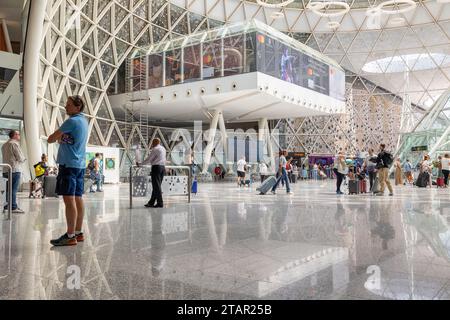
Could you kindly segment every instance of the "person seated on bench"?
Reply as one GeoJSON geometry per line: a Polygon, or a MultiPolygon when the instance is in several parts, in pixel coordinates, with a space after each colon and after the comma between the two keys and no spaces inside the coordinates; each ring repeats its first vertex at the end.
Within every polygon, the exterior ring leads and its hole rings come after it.
{"type": "Polygon", "coordinates": [[[41,161],[34,165],[35,171],[35,178],[32,183],[32,185],[30,188],[30,192],[29,197],[35,197],[39,196],[43,198],[45,197],[44,192],[44,177],[48,175],[48,169],[49,171],[48,162],[48,158],[46,154],[42,154],[41,157],[41,161]],[[33,184],[37,186],[36,189],[33,189],[33,184]]]}

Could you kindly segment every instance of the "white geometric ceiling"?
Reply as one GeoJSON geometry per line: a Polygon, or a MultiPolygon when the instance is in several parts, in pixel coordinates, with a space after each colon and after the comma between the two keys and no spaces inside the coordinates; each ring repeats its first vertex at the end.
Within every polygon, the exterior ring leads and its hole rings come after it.
{"type": "MultiPolygon", "coordinates": [[[[384,1],[369,0],[347,1],[352,9],[347,13],[339,17],[321,17],[309,10],[303,9],[309,1],[296,1],[286,8],[278,9],[263,7],[253,1],[235,0],[172,0],[171,2],[190,11],[219,21],[232,22],[255,18],[282,31],[331,57],[348,70],[367,79],[393,93],[403,96],[404,92],[408,93],[411,102],[426,108],[450,85],[450,67],[447,62],[433,58],[437,55],[450,55],[450,3],[440,3],[435,0],[418,1],[415,9],[405,13],[380,15],[379,25],[374,25],[366,14],[367,7],[378,5],[384,1]],[[432,69],[412,71],[415,69],[410,67],[408,88],[405,88],[404,73],[371,73],[361,70],[366,63],[384,58],[391,59],[396,63],[396,57],[415,56],[419,59],[427,55],[436,67],[432,69]],[[338,28],[332,29],[327,25],[331,21],[336,21],[340,24],[338,28]],[[282,13],[279,18],[272,18],[274,12],[282,13]],[[399,18],[403,18],[403,22],[394,24],[392,22],[399,18]]],[[[406,66],[415,66],[415,61],[403,61],[406,66]]],[[[393,70],[387,64],[384,70],[393,70]]]]}
{"type": "MultiPolygon", "coordinates": [[[[361,71],[366,62],[389,57],[418,54],[429,55],[433,53],[450,55],[450,4],[433,1],[419,1],[415,10],[401,15],[406,20],[403,26],[389,27],[391,15],[381,18],[381,29],[368,28],[364,9],[353,9],[366,3],[375,4],[380,2],[352,1],[352,9],[346,14],[339,18],[340,26],[334,31],[328,27],[329,18],[322,18],[307,10],[292,8],[278,10],[283,14],[281,19],[270,19],[273,9],[268,9],[247,1],[235,0],[79,0],[48,0],[41,50],[38,101],[39,114],[42,118],[41,135],[48,136],[63,120],[66,97],[73,94],[83,95],[87,103],[87,113],[92,131],[90,143],[100,145],[115,143],[125,144],[120,127],[122,123],[116,120],[107,97],[108,88],[115,78],[118,69],[132,49],[174,37],[214,28],[224,23],[255,18],[280,30],[333,58],[345,68],[400,96],[404,88],[404,73],[371,74],[361,71]]],[[[444,67],[437,62],[438,68],[419,71],[411,71],[408,91],[411,101],[426,106],[450,85],[450,67],[444,67]]]]}

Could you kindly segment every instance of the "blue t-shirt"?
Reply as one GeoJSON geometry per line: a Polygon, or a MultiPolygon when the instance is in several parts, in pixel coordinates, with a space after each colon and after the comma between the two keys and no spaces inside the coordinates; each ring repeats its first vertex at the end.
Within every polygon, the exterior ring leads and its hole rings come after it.
{"type": "Polygon", "coordinates": [[[412,167],[410,163],[406,162],[404,165],[404,171],[406,172],[410,172],[412,171],[412,167]]]}
{"type": "Polygon", "coordinates": [[[62,124],[59,130],[63,132],[64,134],[61,140],[57,157],[57,162],[59,165],[63,165],[69,168],[77,168],[84,169],[86,165],[85,161],[86,147],[88,135],[88,123],[85,117],[80,113],[72,116],[62,124]]]}

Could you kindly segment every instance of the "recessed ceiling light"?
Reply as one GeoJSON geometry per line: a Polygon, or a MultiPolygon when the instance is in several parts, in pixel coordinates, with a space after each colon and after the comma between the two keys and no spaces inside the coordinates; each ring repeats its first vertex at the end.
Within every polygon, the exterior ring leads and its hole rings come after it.
{"type": "Polygon", "coordinates": [[[329,28],[331,29],[335,29],[339,27],[340,25],[340,23],[336,21],[330,21],[327,23],[329,28]]]}
{"type": "Polygon", "coordinates": [[[390,20],[390,24],[395,25],[399,25],[405,23],[406,20],[404,18],[400,17],[396,17],[391,19],[390,20]]]}
{"type": "Polygon", "coordinates": [[[271,14],[271,18],[274,19],[279,19],[284,17],[284,16],[283,12],[275,12],[271,14]]]}

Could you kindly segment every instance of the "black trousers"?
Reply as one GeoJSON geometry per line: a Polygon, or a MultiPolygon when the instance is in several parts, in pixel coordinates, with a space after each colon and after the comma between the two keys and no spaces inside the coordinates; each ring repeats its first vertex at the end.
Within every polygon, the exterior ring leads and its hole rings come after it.
{"type": "Polygon", "coordinates": [[[149,199],[149,204],[154,206],[156,201],[156,205],[161,206],[163,205],[162,191],[161,186],[165,173],[165,166],[161,165],[152,165],[151,171],[152,193],[150,201],[149,199]]]}
{"type": "Polygon", "coordinates": [[[335,174],[337,179],[336,184],[336,191],[341,191],[340,188],[343,181],[344,175],[338,172],[338,171],[335,167],[333,170],[335,174]]]}
{"type": "Polygon", "coordinates": [[[368,172],[369,176],[369,181],[370,185],[369,188],[370,186],[369,190],[372,190],[372,188],[375,178],[377,175],[378,174],[374,171],[370,172],[370,171],[368,172]]]}
{"type": "Polygon", "coordinates": [[[442,172],[444,176],[444,183],[447,187],[448,183],[448,179],[450,171],[448,170],[442,170],[442,172]]]}

